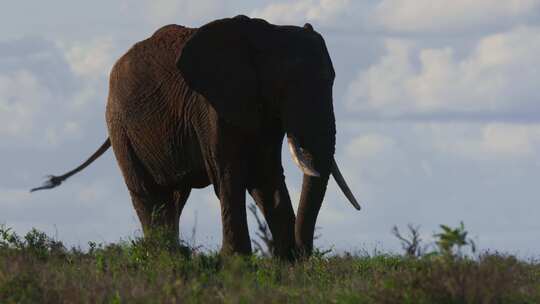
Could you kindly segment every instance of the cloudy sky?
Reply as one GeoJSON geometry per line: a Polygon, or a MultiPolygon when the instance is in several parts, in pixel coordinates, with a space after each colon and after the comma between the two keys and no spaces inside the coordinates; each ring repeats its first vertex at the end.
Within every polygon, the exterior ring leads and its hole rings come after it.
{"type": "MultiPolygon", "coordinates": [[[[540,252],[540,172],[540,0],[281,0],[277,1],[167,0],[106,0],[84,1],[59,0],[40,2],[22,0],[4,4],[0,14],[0,222],[22,233],[33,227],[43,230],[72,245],[84,246],[90,240],[108,242],[140,234],[140,228],[111,150],[86,170],[55,190],[29,194],[28,189],[41,183],[46,173],[58,174],[74,167],[91,154],[107,137],[104,119],[108,73],[114,61],[134,43],[147,37],[162,25],[174,23],[196,27],[214,19],[242,14],[264,18],[273,23],[302,25],[308,21],[325,37],[336,71],[334,105],[336,110],[338,133],[336,157],[364,209],[359,212],[353,210],[332,181],[318,222],[320,237],[318,245],[327,248],[332,246],[338,251],[368,249],[399,250],[399,244],[389,232],[393,225],[420,224],[425,239],[429,240],[440,224],[456,226],[463,221],[481,249],[496,249],[527,256],[537,256],[540,252]]],[[[196,243],[210,249],[217,249],[221,241],[219,205],[211,189],[193,191],[181,220],[182,235],[190,239],[192,227],[196,227],[196,243]]],[[[300,186],[300,174],[286,153],[284,157],[288,186],[296,206],[300,186]]]]}

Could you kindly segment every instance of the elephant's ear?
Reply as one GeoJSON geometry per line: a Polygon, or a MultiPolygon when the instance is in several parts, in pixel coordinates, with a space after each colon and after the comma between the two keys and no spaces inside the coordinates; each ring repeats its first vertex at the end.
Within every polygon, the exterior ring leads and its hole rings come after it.
{"type": "Polygon", "coordinates": [[[250,44],[248,35],[251,19],[244,16],[218,20],[205,25],[197,30],[184,47],[177,61],[177,65],[187,84],[194,90],[205,97],[216,111],[220,117],[237,126],[254,127],[258,125],[258,86],[257,75],[253,60],[253,50],[250,44]]]}

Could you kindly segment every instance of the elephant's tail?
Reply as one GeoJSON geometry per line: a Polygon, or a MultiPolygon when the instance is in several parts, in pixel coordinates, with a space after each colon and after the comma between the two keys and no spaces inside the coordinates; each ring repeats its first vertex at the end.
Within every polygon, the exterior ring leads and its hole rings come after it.
{"type": "Polygon", "coordinates": [[[93,155],[90,156],[86,161],[76,168],[62,175],[58,176],[50,175],[47,181],[45,181],[43,185],[39,187],[31,189],[30,192],[33,192],[38,190],[49,189],[53,188],[60,185],[64,181],[68,178],[77,173],[81,171],[102,155],[105,152],[110,148],[111,144],[110,140],[108,137],[106,140],[93,155]]]}

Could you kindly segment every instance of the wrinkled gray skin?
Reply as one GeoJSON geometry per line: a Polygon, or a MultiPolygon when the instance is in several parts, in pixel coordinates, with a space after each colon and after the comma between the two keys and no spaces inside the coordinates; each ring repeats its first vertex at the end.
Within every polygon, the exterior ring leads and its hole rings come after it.
{"type": "Polygon", "coordinates": [[[174,238],[178,237],[179,218],[192,188],[202,188],[212,184],[221,205],[223,232],[222,253],[251,254],[251,246],[246,217],[245,195],[246,189],[262,211],[272,233],[276,246],[274,254],[284,259],[292,259],[299,254],[308,255],[312,253],[314,228],[332,170],[336,131],[332,100],[332,88],[335,75],[323,38],[308,23],[304,27],[271,25],[264,20],[238,16],[211,22],[197,30],[171,24],[160,29],[149,38],[136,44],[116,62],[110,75],[110,89],[106,113],[109,138],[91,158],[78,168],[58,177],[53,176],[45,186],[34,189],[51,188],[82,169],[112,146],[145,234],[155,228],[165,229],[174,238]],[[293,156],[304,172],[301,197],[296,217],[293,210],[283,174],[281,150],[285,133],[295,149],[293,156]]]}

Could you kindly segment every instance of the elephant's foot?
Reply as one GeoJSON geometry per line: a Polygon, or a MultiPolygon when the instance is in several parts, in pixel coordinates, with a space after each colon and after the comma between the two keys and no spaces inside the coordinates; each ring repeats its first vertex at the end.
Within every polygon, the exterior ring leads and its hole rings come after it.
{"type": "Polygon", "coordinates": [[[243,246],[240,248],[234,248],[230,246],[222,245],[222,247],[220,251],[220,255],[227,256],[232,256],[237,255],[244,256],[248,256],[252,254],[251,246],[247,247],[243,246]]]}

